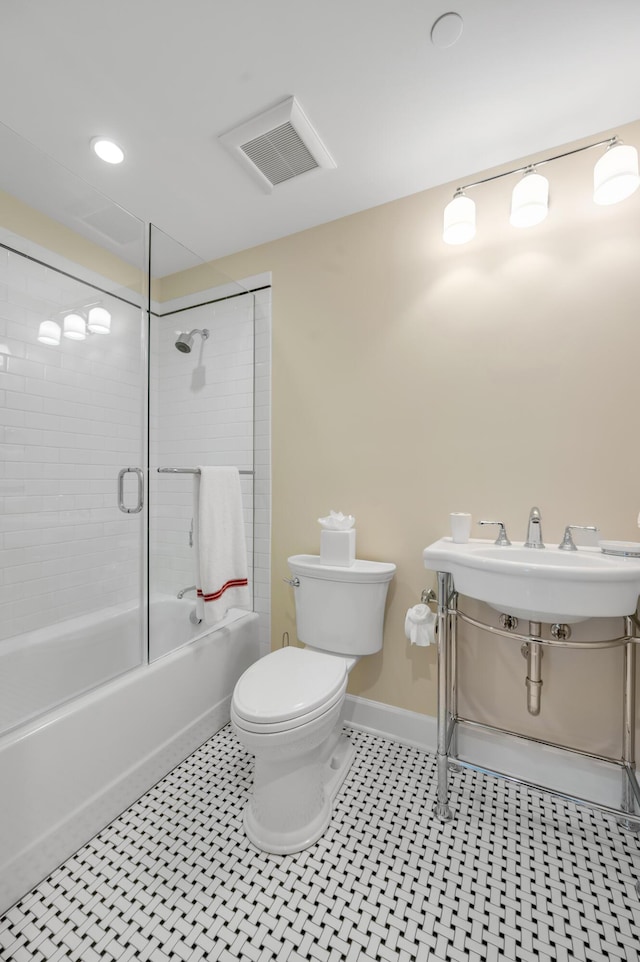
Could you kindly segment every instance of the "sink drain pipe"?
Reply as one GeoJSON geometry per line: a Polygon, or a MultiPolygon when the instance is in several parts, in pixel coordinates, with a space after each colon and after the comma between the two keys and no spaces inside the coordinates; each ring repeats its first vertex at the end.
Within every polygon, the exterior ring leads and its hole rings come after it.
{"type": "MultiPolygon", "coordinates": [[[[530,714],[536,716],[540,713],[542,678],[542,659],[543,651],[541,642],[531,641],[522,645],[522,654],[527,660],[527,676],[526,680],[527,694],[527,707],[530,714]]],[[[529,621],[529,634],[531,638],[541,638],[541,623],[536,621],[529,621]]]]}

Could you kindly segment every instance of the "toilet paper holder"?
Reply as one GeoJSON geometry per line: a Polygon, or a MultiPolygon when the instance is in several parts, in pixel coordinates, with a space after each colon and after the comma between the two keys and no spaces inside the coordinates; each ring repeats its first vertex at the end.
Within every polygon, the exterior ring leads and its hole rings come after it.
{"type": "Polygon", "coordinates": [[[424,588],[421,594],[421,603],[431,606],[437,604],[437,596],[434,590],[430,588],[424,588]]]}

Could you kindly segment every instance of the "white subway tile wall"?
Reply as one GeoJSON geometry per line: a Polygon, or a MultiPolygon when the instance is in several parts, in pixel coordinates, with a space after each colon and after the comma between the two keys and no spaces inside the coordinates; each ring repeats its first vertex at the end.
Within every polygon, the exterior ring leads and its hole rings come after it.
{"type": "MultiPolygon", "coordinates": [[[[189,306],[193,299],[185,300],[186,311],[179,300],[158,307],[151,324],[150,433],[150,574],[151,598],[174,594],[195,582],[195,564],[189,537],[193,514],[193,478],[186,474],[158,474],[155,468],[234,465],[241,470],[254,471],[254,476],[241,476],[250,583],[254,609],[260,616],[261,650],[270,650],[270,430],[271,290],[265,289],[216,301],[217,290],[203,292],[199,299],[204,306],[189,306]],[[175,347],[176,336],[194,329],[209,329],[210,337],[204,341],[196,335],[191,353],[180,353],[175,347]]],[[[154,658],[152,630],[150,657],[154,658]]]]}
{"type": "Polygon", "coordinates": [[[121,467],[143,463],[143,417],[142,310],[113,296],[101,294],[87,284],[15,252],[1,248],[0,261],[0,640],[100,609],[139,599],[141,579],[141,515],[125,515],[118,510],[116,478],[121,467]],[[61,338],[60,346],[46,346],[37,341],[40,322],[52,319],[62,322],[62,312],[100,301],[112,314],[112,333],[108,336],[95,334],[80,342],[61,338]]]}

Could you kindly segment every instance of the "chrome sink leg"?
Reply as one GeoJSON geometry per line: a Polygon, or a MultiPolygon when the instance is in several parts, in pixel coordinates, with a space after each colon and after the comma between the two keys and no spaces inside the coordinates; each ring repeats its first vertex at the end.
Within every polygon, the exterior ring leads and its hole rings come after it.
{"type": "Polygon", "coordinates": [[[438,675],[437,742],[437,799],[434,809],[436,817],[442,821],[448,821],[453,817],[448,804],[448,741],[450,714],[448,702],[449,694],[449,648],[450,638],[448,604],[451,587],[451,576],[446,572],[437,572],[438,590],[437,624],[438,632],[438,675]]]}
{"type": "MultiPolygon", "coordinates": [[[[634,816],[636,797],[631,779],[635,780],[635,741],[636,655],[635,642],[631,641],[625,645],[624,666],[624,683],[622,757],[624,767],[622,778],[622,798],[621,807],[624,812],[634,816]]],[[[628,831],[636,833],[640,832],[640,813],[636,818],[623,818],[618,821],[618,825],[628,831]]],[[[632,633],[628,630],[631,626],[627,624],[627,635],[632,633]]]]}
{"type": "MultiPolygon", "coordinates": [[[[449,648],[450,654],[448,662],[449,676],[449,711],[450,735],[448,753],[456,758],[458,754],[458,732],[456,722],[458,715],[457,659],[458,655],[457,618],[454,614],[449,617],[449,648]]],[[[449,762],[449,770],[453,772],[460,772],[462,767],[454,762],[449,762]]],[[[454,592],[452,599],[452,608],[457,611],[457,601],[458,595],[454,592]]]]}

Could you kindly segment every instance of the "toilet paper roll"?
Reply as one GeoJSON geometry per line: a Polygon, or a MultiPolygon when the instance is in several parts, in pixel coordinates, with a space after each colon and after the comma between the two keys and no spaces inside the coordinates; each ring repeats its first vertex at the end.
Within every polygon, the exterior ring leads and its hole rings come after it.
{"type": "Polygon", "coordinates": [[[423,646],[427,646],[436,642],[436,614],[432,612],[428,606],[424,604],[418,604],[409,609],[406,614],[405,621],[405,635],[412,645],[423,646]]]}

